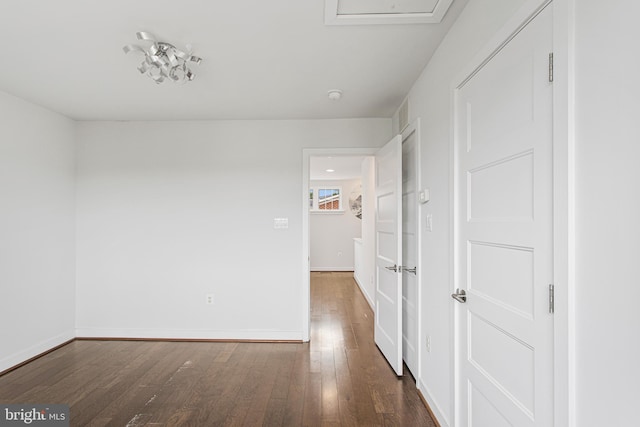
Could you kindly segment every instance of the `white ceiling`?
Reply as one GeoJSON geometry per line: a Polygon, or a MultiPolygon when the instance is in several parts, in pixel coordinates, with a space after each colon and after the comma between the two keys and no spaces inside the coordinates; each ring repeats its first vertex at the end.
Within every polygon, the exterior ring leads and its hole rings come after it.
{"type": "Polygon", "coordinates": [[[310,180],[344,180],[361,178],[362,174],[362,163],[366,156],[314,156],[310,158],[310,165],[309,170],[310,180]],[[327,172],[327,169],[332,169],[334,172],[327,172]]]}
{"type": "Polygon", "coordinates": [[[2,63],[0,70],[0,89],[78,120],[188,120],[211,119],[309,119],[373,117],[391,117],[467,0],[454,0],[441,24],[324,26],[324,0],[243,0],[229,1],[193,0],[101,0],[1,0],[0,5],[0,32],[2,63]],[[136,70],[141,57],[123,54],[122,46],[136,42],[136,31],[146,31],[183,49],[187,43],[193,44],[193,54],[203,57],[203,63],[192,67],[196,74],[194,81],[182,86],[166,83],[159,86],[136,70]],[[342,89],[344,98],[337,102],[327,99],[329,89],[342,89]]]}

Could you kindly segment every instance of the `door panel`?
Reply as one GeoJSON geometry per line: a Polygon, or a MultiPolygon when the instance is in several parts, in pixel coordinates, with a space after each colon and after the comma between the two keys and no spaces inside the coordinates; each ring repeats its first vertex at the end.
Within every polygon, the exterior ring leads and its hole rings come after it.
{"type": "Polygon", "coordinates": [[[533,251],[529,248],[525,248],[476,242],[468,242],[468,261],[469,275],[468,288],[497,304],[507,309],[515,312],[529,319],[533,319],[533,305],[534,281],[531,273],[534,267],[533,251]]]}
{"type": "Polygon", "coordinates": [[[460,426],[551,426],[553,421],[553,317],[548,312],[548,285],[553,281],[552,214],[552,87],[548,80],[548,56],[552,48],[552,7],[547,7],[511,40],[456,92],[456,180],[458,189],[456,235],[456,287],[466,291],[467,303],[455,302],[458,330],[457,354],[458,358],[458,418],[460,426]]]}
{"type": "Polygon", "coordinates": [[[376,302],[374,339],[377,345],[397,375],[402,375],[402,274],[396,269],[402,264],[402,198],[401,137],[397,136],[379,150],[375,158],[376,230],[376,302]]]}
{"type": "Polygon", "coordinates": [[[513,157],[504,159],[469,170],[467,174],[469,196],[467,216],[469,220],[497,220],[501,219],[512,220],[531,220],[533,215],[533,152],[526,152],[513,157]]]}

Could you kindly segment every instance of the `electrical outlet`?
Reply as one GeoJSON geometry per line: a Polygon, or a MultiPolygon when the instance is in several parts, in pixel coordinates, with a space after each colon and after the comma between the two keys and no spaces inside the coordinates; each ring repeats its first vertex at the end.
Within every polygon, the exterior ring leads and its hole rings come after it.
{"type": "Polygon", "coordinates": [[[425,342],[426,346],[426,350],[427,352],[431,352],[431,340],[429,335],[427,335],[426,338],[425,342]]]}
{"type": "Polygon", "coordinates": [[[432,214],[428,214],[426,217],[426,231],[427,231],[431,232],[433,228],[433,221],[432,214]]]}
{"type": "Polygon", "coordinates": [[[214,303],[214,295],[212,294],[207,294],[206,297],[206,304],[209,305],[213,305],[214,303]]]}

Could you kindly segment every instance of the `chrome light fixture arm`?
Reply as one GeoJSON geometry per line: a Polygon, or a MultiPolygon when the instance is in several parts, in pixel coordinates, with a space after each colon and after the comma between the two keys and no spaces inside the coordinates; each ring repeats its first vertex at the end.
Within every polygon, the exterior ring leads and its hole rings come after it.
{"type": "Polygon", "coordinates": [[[148,76],[158,84],[162,83],[166,79],[170,80],[176,83],[183,83],[193,80],[195,76],[187,64],[191,62],[197,64],[201,64],[202,58],[191,54],[190,49],[189,52],[185,52],[166,42],[157,41],[153,35],[147,32],[136,32],[138,40],[151,42],[152,44],[146,49],[139,45],[127,45],[123,47],[125,54],[132,52],[141,53],[144,55],[144,59],[138,68],[139,72],[148,76]]]}

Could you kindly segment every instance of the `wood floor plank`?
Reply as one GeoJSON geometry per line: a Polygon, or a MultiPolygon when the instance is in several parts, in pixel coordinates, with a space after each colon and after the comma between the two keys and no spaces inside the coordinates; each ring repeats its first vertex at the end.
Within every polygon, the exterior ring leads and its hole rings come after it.
{"type": "Polygon", "coordinates": [[[233,353],[228,362],[220,366],[223,370],[217,378],[210,390],[204,394],[205,400],[201,403],[202,410],[196,425],[241,425],[246,415],[247,402],[240,399],[247,384],[251,384],[252,378],[252,371],[251,367],[257,356],[252,345],[240,345],[233,353]]]}
{"type": "Polygon", "coordinates": [[[398,378],[373,343],[373,313],[354,281],[351,273],[322,272],[311,274],[311,341],[307,343],[87,341],[75,341],[0,377],[0,402],[64,403],[70,405],[72,426],[308,426],[416,426],[435,427],[417,392],[414,379],[408,374],[398,378]]]}
{"type": "Polygon", "coordinates": [[[312,426],[317,425],[322,419],[322,408],[321,404],[322,400],[322,382],[321,373],[310,373],[308,375],[307,385],[305,389],[302,423],[303,426],[312,426]]]}

